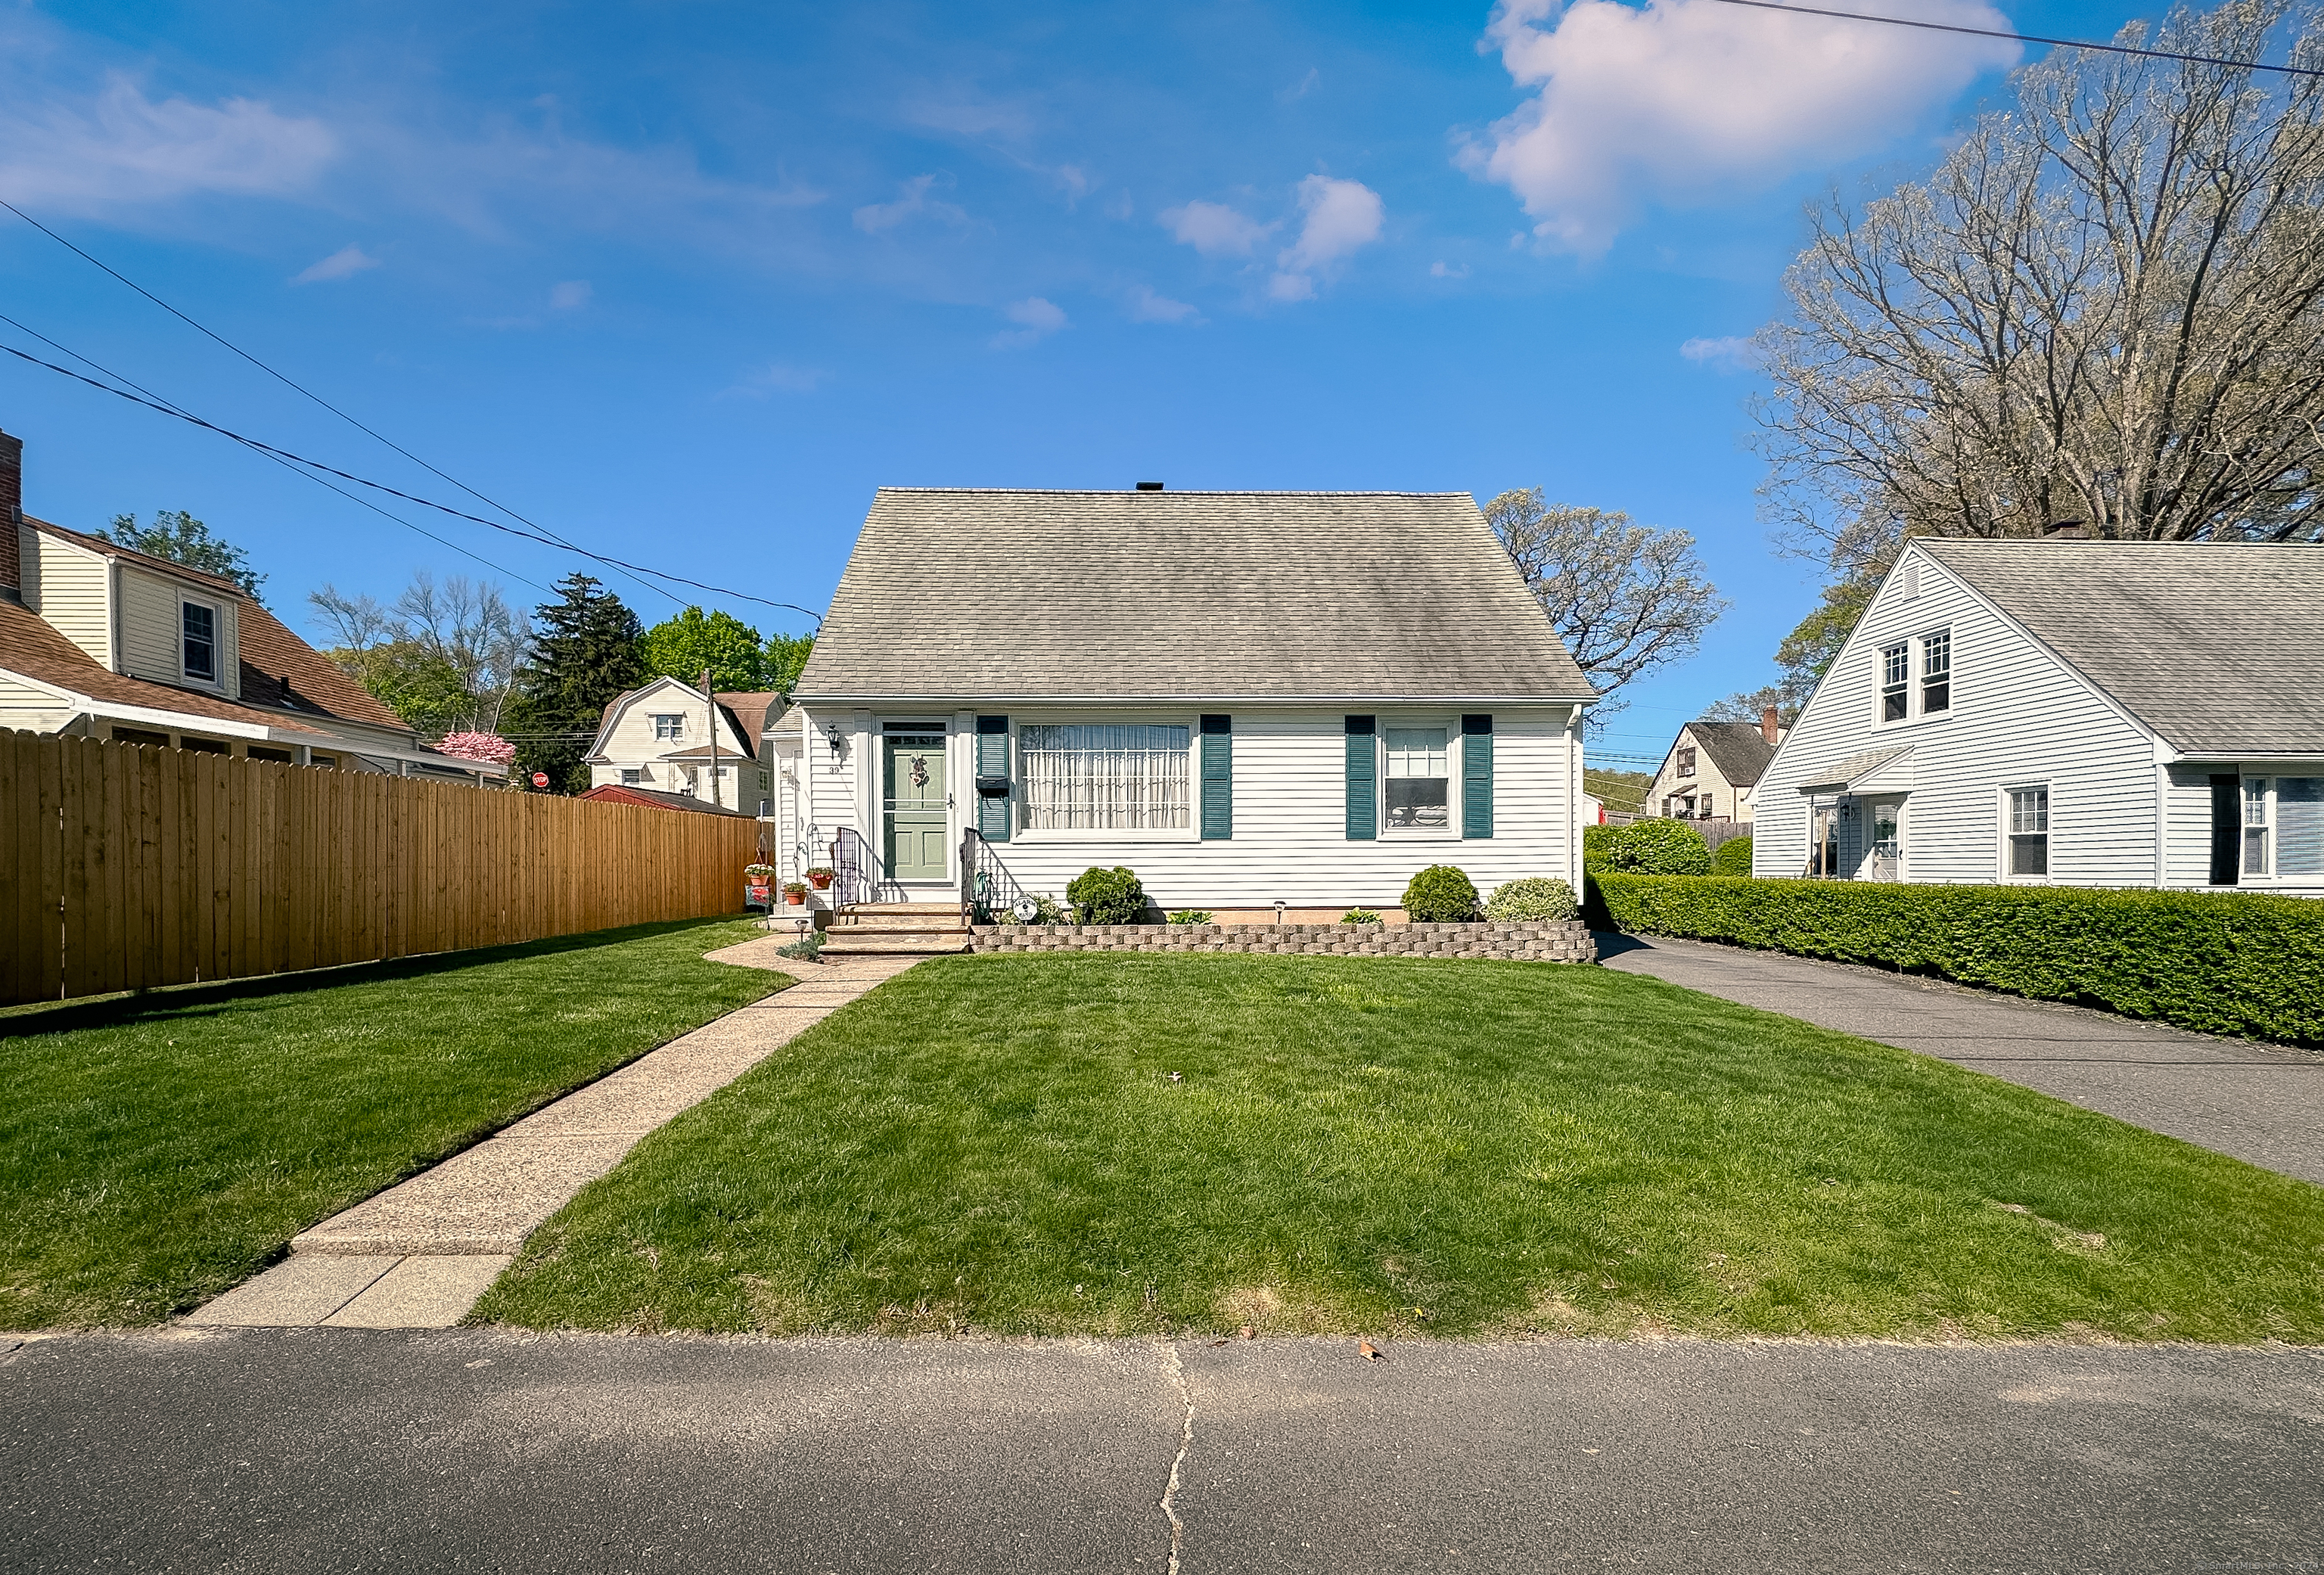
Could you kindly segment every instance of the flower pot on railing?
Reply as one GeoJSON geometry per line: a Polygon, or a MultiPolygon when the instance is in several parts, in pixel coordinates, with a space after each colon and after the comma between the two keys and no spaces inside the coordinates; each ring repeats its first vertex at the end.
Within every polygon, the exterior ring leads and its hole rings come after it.
{"type": "Polygon", "coordinates": [[[833,882],[835,871],[832,869],[820,867],[807,870],[805,873],[808,880],[817,891],[828,889],[833,882]]]}

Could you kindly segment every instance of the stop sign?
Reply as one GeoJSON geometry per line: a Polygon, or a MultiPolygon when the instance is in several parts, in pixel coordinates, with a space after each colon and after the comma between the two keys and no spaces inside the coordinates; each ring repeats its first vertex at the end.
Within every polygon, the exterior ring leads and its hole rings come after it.
{"type": "Polygon", "coordinates": [[[545,772],[537,771],[532,774],[530,780],[535,788],[544,788],[549,785],[549,779],[545,772]]]}

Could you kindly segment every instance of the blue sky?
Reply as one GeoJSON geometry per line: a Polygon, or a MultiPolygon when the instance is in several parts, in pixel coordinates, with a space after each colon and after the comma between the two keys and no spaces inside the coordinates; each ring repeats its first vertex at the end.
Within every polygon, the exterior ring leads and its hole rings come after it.
{"type": "MultiPolygon", "coordinates": [[[[1497,491],[1519,484],[1692,531],[1732,609],[1694,659],[1640,684],[1601,748],[1650,753],[1702,704],[1772,677],[1772,646],[1813,601],[1814,566],[1775,555],[1755,511],[1761,465],[1746,449],[1752,374],[1722,347],[1775,315],[1803,200],[1828,186],[1868,190],[1925,168],[1959,119],[1996,91],[2014,47],[1676,0],[1648,13],[1602,1],[1338,6],[1214,0],[1167,7],[1065,5],[7,5],[0,0],[0,195],[459,480],[585,545],[775,600],[822,605],[879,484],[1497,491]]],[[[315,585],[392,596],[415,568],[488,575],[526,603],[574,563],[567,555],[397,508],[499,566],[489,570],[212,437],[14,362],[0,368],[0,426],[25,438],[28,510],[85,529],[124,511],[188,508],[251,554],[294,624],[315,585]]],[[[152,308],[14,217],[0,212],[0,311],[221,424],[447,502],[451,490],[152,308]]],[[[2138,13],[2067,3],[2011,5],[2002,26],[2100,38],[2138,13]]],[[[1876,0],[1893,14],[1997,23],[1982,0],[1876,0]]],[[[804,621],[735,600],[724,604],[769,631],[804,621]]],[[[677,603],[612,578],[650,622],[677,603]]]]}

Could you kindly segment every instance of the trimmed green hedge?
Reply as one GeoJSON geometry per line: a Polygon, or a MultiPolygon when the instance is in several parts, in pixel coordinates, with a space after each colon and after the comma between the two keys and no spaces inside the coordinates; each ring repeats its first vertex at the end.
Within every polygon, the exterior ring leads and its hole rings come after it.
{"type": "Polygon", "coordinates": [[[1644,876],[1602,872],[1591,878],[1587,910],[1618,930],[1725,942],[1843,962],[1875,964],[2041,999],[2098,1006],[2198,1030],[2304,1045],[2324,1045],[2324,901],[2258,894],[1644,876]]]}

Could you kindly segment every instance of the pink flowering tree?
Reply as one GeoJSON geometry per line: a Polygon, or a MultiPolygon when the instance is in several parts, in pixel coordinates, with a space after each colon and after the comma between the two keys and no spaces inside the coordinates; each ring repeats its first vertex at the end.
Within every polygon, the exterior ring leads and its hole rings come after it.
{"type": "Polygon", "coordinates": [[[508,764],[515,757],[516,746],[505,738],[492,732],[458,732],[447,735],[434,746],[438,752],[455,757],[503,765],[508,764]]]}

